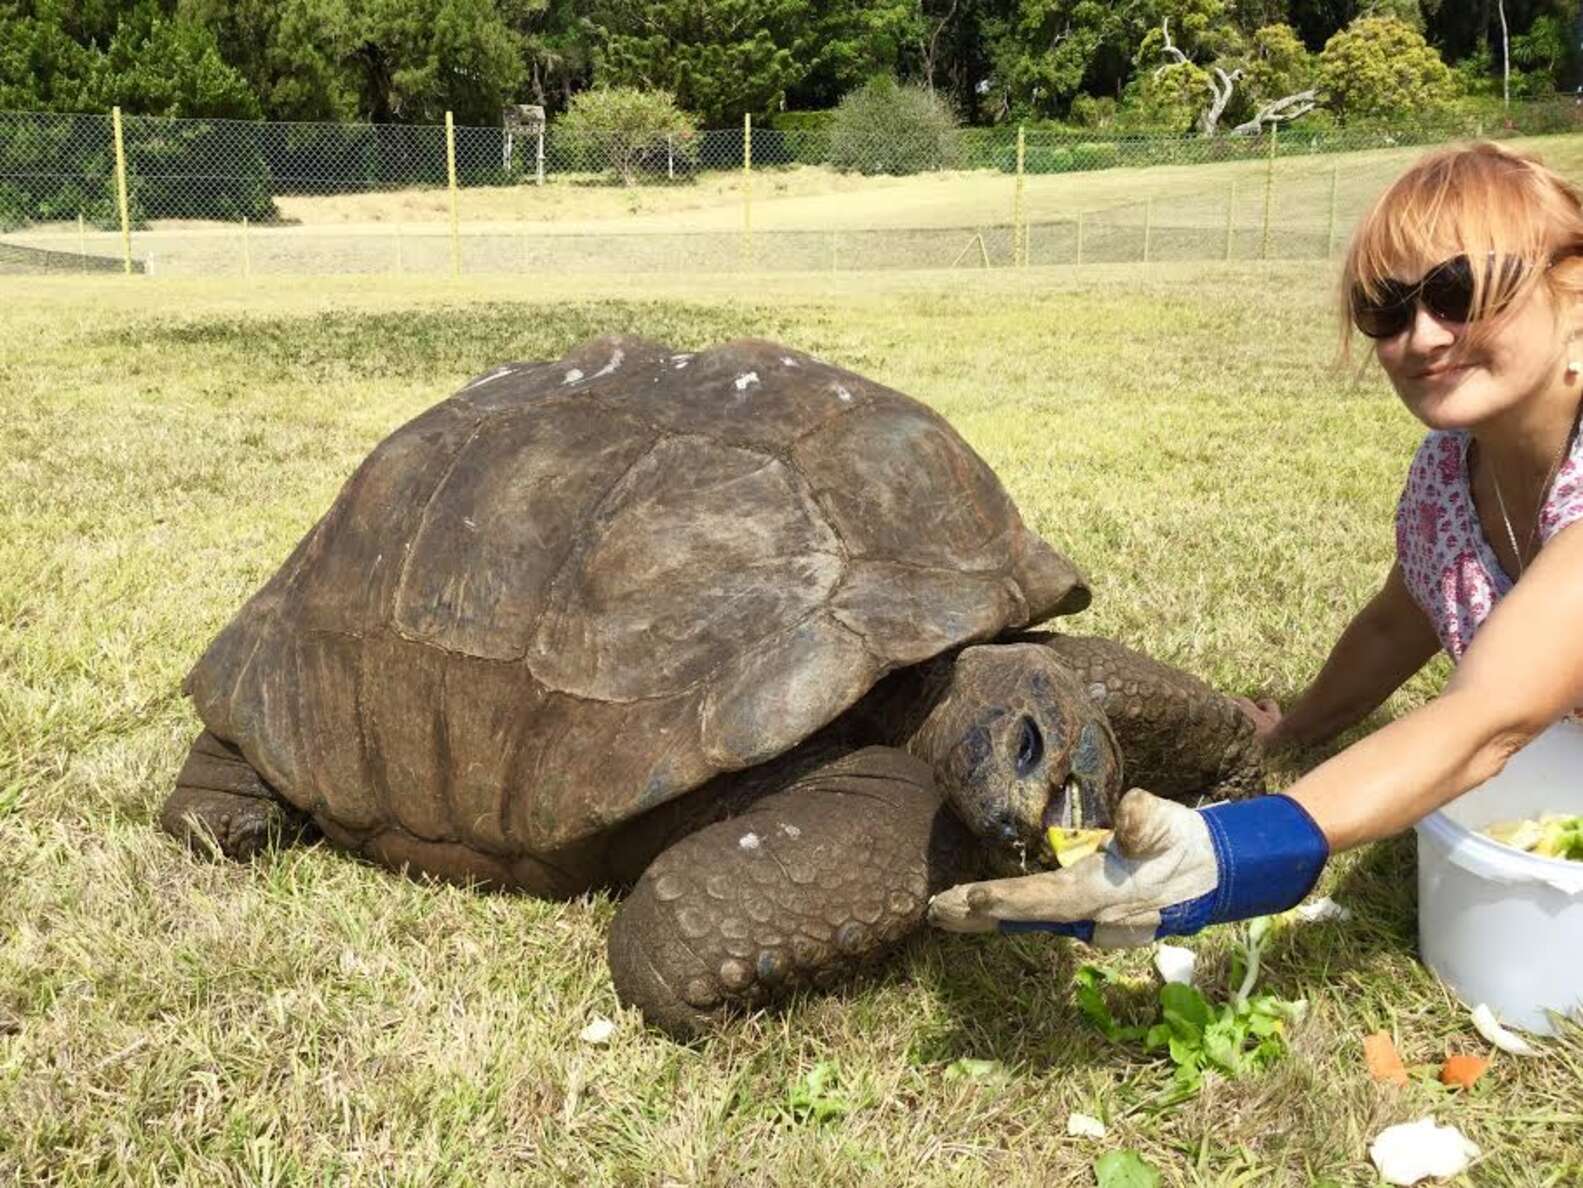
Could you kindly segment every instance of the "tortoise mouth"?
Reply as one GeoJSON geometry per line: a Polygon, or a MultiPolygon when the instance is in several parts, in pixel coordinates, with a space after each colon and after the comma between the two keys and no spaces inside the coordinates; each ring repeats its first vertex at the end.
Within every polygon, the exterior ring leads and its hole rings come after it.
{"type": "Polygon", "coordinates": [[[1020,826],[1004,817],[998,844],[988,847],[990,869],[999,876],[1014,877],[1041,869],[1054,869],[1060,867],[1051,833],[1052,829],[1061,831],[1067,844],[1082,834],[1096,834],[1109,829],[1111,824],[1105,787],[1097,786],[1077,773],[1071,773],[1051,794],[1040,817],[1031,823],[1025,816],[1020,826]]]}
{"type": "Polygon", "coordinates": [[[1105,830],[1112,824],[1105,788],[1096,786],[1076,772],[1070,774],[1050,798],[1043,815],[1037,853],[1041,864],[1052,869],[1058,865],[1050,836],[1051,829],[1068,832],[1105,830]]]}

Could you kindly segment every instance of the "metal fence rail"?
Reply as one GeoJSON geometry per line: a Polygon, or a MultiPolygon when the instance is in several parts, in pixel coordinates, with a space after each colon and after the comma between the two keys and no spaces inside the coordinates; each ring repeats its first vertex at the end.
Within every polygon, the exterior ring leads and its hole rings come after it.
{"type": "Polygon", "coordinates": [[[1277,131],[1258,136],[1112,137],[1040,130],[968,128],[909,136],[743,127],[657,135],[466,127],[283,123],[0,112],[0,272],[122,270],[191,275],[339,273],[834,271],[1327,256],[1335,251],[1363,203],[1423,145],[1467,136],[1546,136],[1583,167],[1583,109],[1567,101],[1521,106],[1500,122],[1339,131],[1277,131]],[[775,205],[798,179],[816,175],[831,182],[799,224],[775,205]],[[699,192],[698,210],[667,218],[642,211],[644,195],[699,192]],[[844,192],[876,202],[869,225],[852,225],[844,192]]]}

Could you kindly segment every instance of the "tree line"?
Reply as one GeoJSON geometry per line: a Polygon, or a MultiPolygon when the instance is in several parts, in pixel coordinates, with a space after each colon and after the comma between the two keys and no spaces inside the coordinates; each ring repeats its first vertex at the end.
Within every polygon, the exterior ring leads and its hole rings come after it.
{"type": "Polygon", "coordinates": [[[728,126],[748,115],[792,125],[792,113],[824,111],[874,77],[921,84],[970,124],[1040,121],[1094,128],[1220,131],[1288,118],[1404,119],[1438,103],[1532,97],[1573,86],[1580,29],[1579,0],[131,0],[0,0],[0,110],[101,111],[116,103],[129,113],[216,118],[433,124],[449,109],[464,124],[497,125],[502,103],[541,103],[554,117],[589,89],[619,87],[666,93],[700,126],[728,126]]]}

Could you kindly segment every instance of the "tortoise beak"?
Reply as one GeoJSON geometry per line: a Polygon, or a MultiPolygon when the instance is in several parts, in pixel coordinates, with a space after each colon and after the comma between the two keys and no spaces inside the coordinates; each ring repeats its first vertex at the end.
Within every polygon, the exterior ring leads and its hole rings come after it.
{"type": "MultiPolygon", "coordinates": [[[[1112,823],[1112,809],[1121,788],[1122,774],[1119,751],[1107,725],[1090,721],[1082,729],[1065,779],[1054,791],[1044,811],[1042,825],[1044,831],[1056,827],[1069,830],[1108,828],[1112,823]]],[[[1048,850],[1047,840],[1040,851],[1048,850]]]]}

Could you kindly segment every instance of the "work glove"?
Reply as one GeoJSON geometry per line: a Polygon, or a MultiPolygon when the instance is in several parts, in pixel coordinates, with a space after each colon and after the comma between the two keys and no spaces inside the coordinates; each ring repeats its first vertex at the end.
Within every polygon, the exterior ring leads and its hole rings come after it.
{"type": "Polygon", "coordinates": [[[1107,847],[1066,869],[952,887],[931,899],[927,918],[937,927],[954,932],[1050,932],[1075,937],[1101,949],[1143,946],[1163,936],[1194,934],[1206,925],[1276,913],[1298,904],[1313,887],[1330,853],[1327,839],[1305,809],[1284,795],[1269,795],[1195,810],[1132,788],[1119,802],[1113,836],[1107,847]]]}

